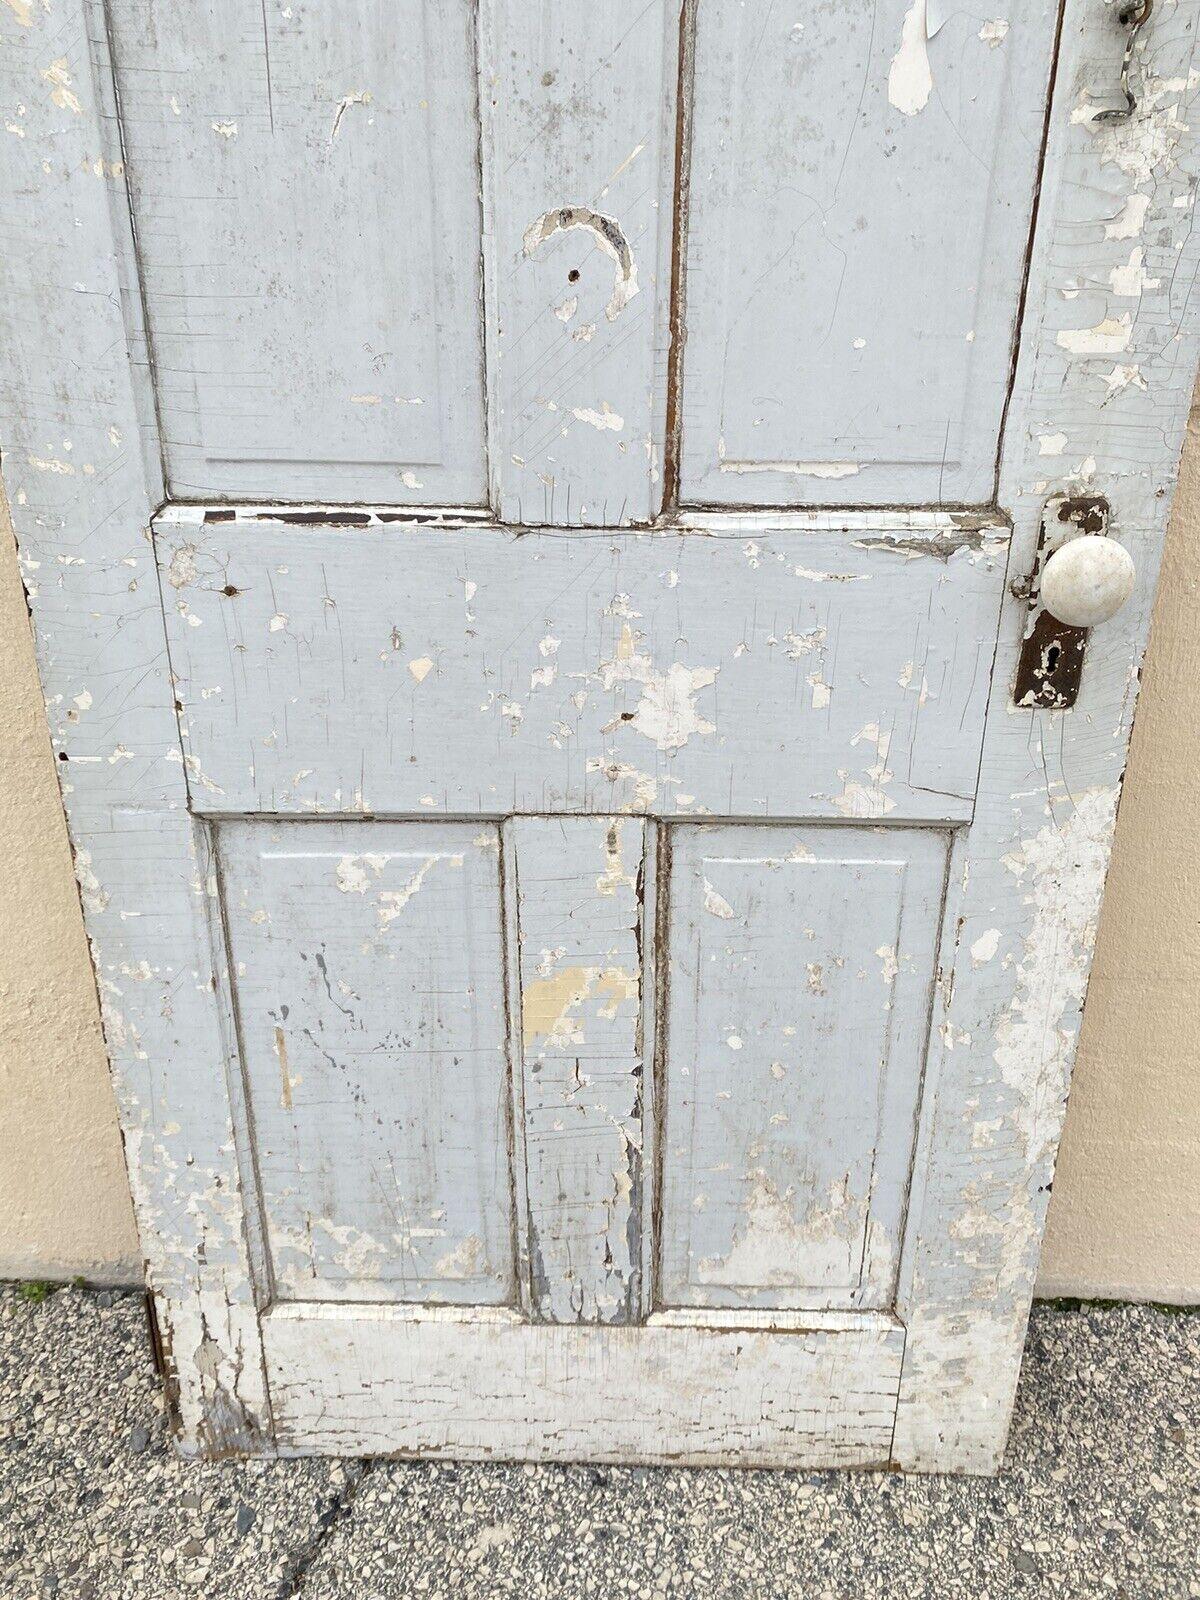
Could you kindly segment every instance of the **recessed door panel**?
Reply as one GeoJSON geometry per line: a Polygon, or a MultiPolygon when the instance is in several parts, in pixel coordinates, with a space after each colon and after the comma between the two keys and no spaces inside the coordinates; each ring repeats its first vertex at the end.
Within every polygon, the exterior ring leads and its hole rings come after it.
{"type": "Polygon", "coordinates": [[[856,504],[983,503],[992,497],[1001,414],[1008,386],[1053,42],[1054,9],[1040,0],[1019,0],[999,20],[918,0],[851,0],[825,7],[781,8],[762,0],[698,6],[687,235],[686,322],[682,409],[682,499],[710,504],[856,504]]]}
{"type": "Polygon", "coordinates": [[[480,503],[485,497],[477,113],[471,5],[465,0],[403,0],[388,6],[311,1],[248,7],[237,0],[114,0],[108,8],[166,471],[173,495],[480,503]]]}
{"type": "Polygon", "coordinates": [[[473,824],[233,823],[220,830],[220,861],[252,1142],[275,1292],[278,1298],[500,1303],[513,1296],[507,1063],[497,828],[473,824]]]}
{"type": "Polygon", "coordinates": [[[924,1055],[946,855],[946,835],[916,830],[716,826],[672,829],[669,905],[669,985],[664,1076],[665,1113],[659,1295],[662,1305],[794,1309],[881,1309],[891,1302],[924,1055]]]}

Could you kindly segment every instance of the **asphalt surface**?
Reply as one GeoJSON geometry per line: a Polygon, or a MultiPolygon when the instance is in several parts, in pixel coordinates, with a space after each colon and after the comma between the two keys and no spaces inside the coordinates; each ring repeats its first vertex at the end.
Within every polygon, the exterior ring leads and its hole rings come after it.
{"type": "Polygon", "coordinates": [[[972,1600],[1200,1600],[1200,1313],[1171,1313],[1144,1307],[1035,1307],[1006,1469],[993,1481],[875,1474],[787,1473],[309,1461],[196,1464],[175,1459],[168,1445],[140,1296],[59,1288],[41,1300],[11,1286],[0,1291],[0,1595],[5,1600],[125,1600],[204,1596],[219,1600],[390,1600],[395,1597],[454,1600],[706,1597],[796,1600],[930,1600],[969,1595],[972,1600]]]}

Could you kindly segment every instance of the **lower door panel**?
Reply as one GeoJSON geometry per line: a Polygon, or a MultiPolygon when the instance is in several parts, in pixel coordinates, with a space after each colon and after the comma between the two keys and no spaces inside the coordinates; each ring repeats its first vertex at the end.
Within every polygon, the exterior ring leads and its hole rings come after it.
{"type": "Polygon", "coordinates": [[[269,1308],[262,1320],[276,1421],[287,1448],[493,1455],[622,1460],[870,1463],[886,1460],[905,1336],[891,1309],[919,1097],[949,834],[935,828],[656,822],[635,816],[457,820],[243,820],[214,823],[244,1091],[243,1139],[255,1174],[269,1308]]]}
{"type": "Polygon", "coordinates": [[[905,1332],[889,1317],[834,1320],[829,1327],[790,1332],[663,1325],[630,1326],[536,1325],[506,1312],[424,1311],[344,1306],[278,1307],[264,1318],[264,1347],[280,1448],[290,1453],[354,1453],[691,1464],[883,1466],[890,1453],[905,1332]]]}

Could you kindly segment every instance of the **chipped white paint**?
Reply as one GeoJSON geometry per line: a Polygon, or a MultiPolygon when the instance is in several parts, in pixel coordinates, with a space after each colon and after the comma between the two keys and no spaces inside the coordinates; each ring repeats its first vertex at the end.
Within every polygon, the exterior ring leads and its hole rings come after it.
{"type": "Polygon", "coordinates": [[[1009,1006],[996,1024],[994,1057],[1005,1083],[1018,1092],[1018,1126],[1030,1163],[1044,1160],[1057,1133],[1046,1128],[1039,1114],[1039,1096],[1065,1097],[1074,1042],[1075,1021],[1084,996],[1116,810],[1116,793],[1106,788],[1075,795],[1073,808],[1062,823],[1048,824],[1023,842],[1005,864],[1019,882],[1022,901],[1031,912],[1016,973],[1016,984],[1009,1006]]]}
{"type": "Polygon", "coordinates": [[[1144,247],[1138,246],[1132,249],[1126,262],[1113,268],[1108,277],[1114,294],[1126,298],[1137,298],[1146,290],[1160,287],[1161,279],[1149,277],[1144,265],[1145,253],[1144,247]]]}
{"type": "Polygon", "coordinates": [[[332,146],[339,134],[343,118],[352,106],[370,106],[373,97],[369,90],[358,90],[342,96],[338,103],[330,130],[328,143],[332,146]]]}
{"type": "Polygon", "coordinates": [[[1057,342],[1062,349],[1078,355],[1119,354],[1129,346],[1132,328],[1132,316],[1126,311],[1118,316],[1106,316],[1094,326],[1080,329],[1062,329],[1056,335],[1057,342]]]}
{"type": "Polygon", "coordinates": [[[600,431],[620,432],[624,427],[624,419],[612,410],[605,400],[598,409],[576,407],[572,409],[572,415],[578,420],[600,431]]]}
{"type": "Polygon", "coordinates": [[[719,668],[690,667],[674,662],[664,672],[656,670],[650,657],[636,648],[632,629],[625,623],[612,658],[599,663],[599,676],[604,689],[609,692],[622,683],[641,684],[641,694],[629,722],[631,727],[665,751],[680,749],[694,736],[714,733],[714,725],[700,714],[696,699],[699,692],[715,683],[719,668]]]}
{"type": "MultiPolygon", "coordinates": [[[[441,858],[430,856],[407,880],[399,890],[380,890],[376,906],[379,932],[386,932],[401,914],[415,895],[420,892],[427,876],[441,858]]],[[[461,854],[449,858],[452,864],[461,867],[464,859],[461,854]]]]}
{"type": "Polygon", "coordinates": [[[716,890],[708,879],[703,877],[703,897],[704,909],[710,914],[723,919],[731,919],[736,915],[729,902],[716,890]]]}
{"type": "Polygon", "coordinates": [[[998,928],[991,928],[986,930],[973,941],[970,946],[971,959],[974,965],[979,966],[991,961],[995,956],[998,950],[1001,936],[998,928]]]}
{"type": "MultiPolygon", "coordinates": [[[[743,1203],[744,1219],[735,1232],[733,1247],[726,1257],[701,1259],[696,1268],[698,1282],[737,1289],[747,1285],[772,1286],[789,1283],[795,1273],[791,1263],[812,1251],[816,1239],[822,1236],[824,1216],[810,1211],[803,1224],[795,1216],[792,1207],[793,1190],[789,1187],[782,1195],[764,1171],[758,1168],[746,1175],[749,1188],[743,1203]]],[[[838,1264],[843,1277],[848,1270],[844,1240],[838,1264]]],[[[835,1216],[839,1208],[839,1191],[834,1192],[829,1217],[835,1216]]],[[[827,1273],[818,1266],[816,1275],[823,1277],[827,1273]]],[[[840,1193],[840,1204],[845,1206],[844,1192],[840,1193]]]]}
{"type": "Polygon", "coordinates": [[[612,323],[639,292],[637,265],[625,236],[616,220],[584,207],[566,206],[545,213],[530,224],[523,235],[522,248],[526,256],[533,256],[539,247],[559,231],[581,228],[589,231],[595,243],[612,261],[615,269],[612,293],[605,308],[605,318],[612,323]]]}
{"type": "Polygon", "coordinates": [[[42,71],[41,76],[50,89],[50,96],[54,105],[77,116],[82,115],[82,105],[72,85],[72,78],[66,57],[60,57],[47,68],[42,71]]]}
{"type": "Polygon", "coordinates": [[[1141,235],[1152,198],[1150,194],[1136,191],[1124,197],[1120,211],[1116,217],[1106,222],[1104,229],[1106,238],[1122,240],[1135,238],[1141,235]]]}
{"type": "Polygon", "coordinates": [[[928,51],[927,14],[927,0],[912,0],[904,18],[899,46],[892,60],[888,75],[888,97],[890,104],[907,116],[914,116],[927,105],[933,84],[928,51]]]}

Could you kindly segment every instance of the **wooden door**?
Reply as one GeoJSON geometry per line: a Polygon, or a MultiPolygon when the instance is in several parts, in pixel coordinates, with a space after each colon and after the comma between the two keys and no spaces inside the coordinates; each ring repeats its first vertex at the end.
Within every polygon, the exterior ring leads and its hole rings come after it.
{"type": "Polygon", "coordinates": [[[181,1449],[994,1469],[1006,1433],[1164,524],[1196,357],[1192,6],[1160,4],[1125,63],[1134,112],[1116,121],[1128,27],[1090,0],[1015,0],[1002,19],[896,0],[787,15],[771,4],[425,0],[333,6],[322,0],[76,0],[5,8],[4,472],[21,546],[181,1449]],[[1134,598],[1104,627],[1039,642],[1038,683],[1058,690],[1063,649],[1083,679],[1071,710],[1013,695],[1031,610],[1048,506],[1074,495],[1136,561],[1134,598]]]}

